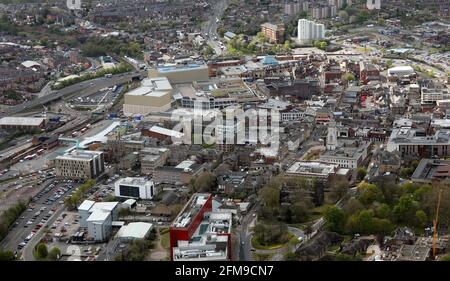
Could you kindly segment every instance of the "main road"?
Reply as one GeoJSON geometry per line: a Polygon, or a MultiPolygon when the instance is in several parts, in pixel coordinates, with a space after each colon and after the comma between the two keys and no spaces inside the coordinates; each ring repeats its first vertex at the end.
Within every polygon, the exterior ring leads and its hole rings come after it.
{"type": "Polygon", "coordinates": [[[114,75],[110,78],[104,77],[94,79],[81,82],[64,88],[52,94],[47,95],[36,98],[32,100],[6,109],[0,113],[0,117],[10,116],[21,112],[25,110],[30,109],[37,106],[46,104],[51,102],[83,91],[87,92],[88,91],[93,93],[97,92],[101,89],[107,87],[112,87],[115,85],[131,81],[132,77],[143,74],[136,71],[137,72],[131,72],[120,74],[114,75]]]}
{"type": "Polygon", "coordinates": [[[220,21],[225,10],[228,5],[229,0],[219,0],[214,4],[212,12],[209,21],[204,24],[203,32],[206,36],[208,40],[207,42],[215,51],[217,55],[221,55],[223,51],[220,44],[219,36],[217,32],[218,27],[219,23],[217,19],[220,21]]]}

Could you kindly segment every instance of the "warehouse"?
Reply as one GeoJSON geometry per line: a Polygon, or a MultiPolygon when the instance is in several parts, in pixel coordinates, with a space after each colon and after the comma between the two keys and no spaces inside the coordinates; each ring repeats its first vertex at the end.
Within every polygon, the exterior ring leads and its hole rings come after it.
{"type": "Polygon", "coordinates": [[[144,239],[148,238],[154,226],[150,223],[138,222],[133,222],[135,223],[130,223],[127,225],[121,227],[117,234],[118,237],[121,242],[126,242],[137,239],[144,239]]]}
{"type": "Polygon", "coordinates": [[[45,118],[23,117],[5,117],[0,119],[0,128],[8,130],[21,130],[26,131],[39,130],[44,128],[46,119],[45,118]]]}

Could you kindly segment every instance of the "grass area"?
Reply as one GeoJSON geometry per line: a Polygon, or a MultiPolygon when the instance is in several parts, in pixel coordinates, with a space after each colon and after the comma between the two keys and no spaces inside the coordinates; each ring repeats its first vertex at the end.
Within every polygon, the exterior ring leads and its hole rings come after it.
{"type": "Polygon", "coordinates": [[[169,232],[167,232],[165,233],[160,235],[161,243],[162,247],[167,250],[169,249],[170,245],[170,239],[169,232]]]}
{"type": "Polygon", "coordinates": [[[253,257],[255,261],[270,261],[272,258],[274,254],[263,254],[253,253],[253,257]]]}
{"type": "Polygon", "coordinates": [[[292,242],[293,244],[293,239],[298,239],[293,234],[289,232],[288,240],[286,243],[267,245],[261,245],[254,235],[253,238],[252,236],[251,243],[253,248],[260,250],[274,250],[279,249],[284,247],[288,244],[292,242]]]}
{"type": "Polygon", "coordinates": [[[310,218],[312,221],[316,220],[322,217],[325,210],[329,205],[328,204],[324,204],[324,205],[317,207],[313,209],[312,209],[311,213],[310,218]]]}

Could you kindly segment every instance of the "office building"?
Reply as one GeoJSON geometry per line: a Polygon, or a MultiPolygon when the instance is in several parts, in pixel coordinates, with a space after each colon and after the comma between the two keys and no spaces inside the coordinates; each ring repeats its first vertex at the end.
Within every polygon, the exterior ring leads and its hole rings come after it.
{"type": "Polygon", "coordinates": [[[178,215],[170,227],[170,249],[171,259],[175,261],[226,261],[231,259],[231,238],[232,214],[225,212],[212,212],[212,198],[211,194],[203,193],[196,193],[191,198],[178,215]]]}
{"type": "Polygon", "coordinates": [[[407,156],[411,156],[423,158],[436,156],[439,157],[446,157],[450,156],[450,130],[444,129],[438,130],[433,134],[429,135],[421,129],[408,127],[401,128],[394,128],[387,143],[387,150],[391,152],[394,151],[399,151],[402,157],[407,156]]]}
{"type": "Polygon", "coordinates": [[[140,87],[125,94],[124,99],[123,111],[125,116],[144,115],[154,112],[166,112],[171,106],[173,89],[167,78],[163,77],[157,77],[159,78],[143,79],[141,87],[140,87]]]}
{"type": "Polygon", "coordinates": [[[153,181],[144,178],[132,177],[127,177],[117,180],[115,183],[115,196],[117,197],[139,199],[152,199],[156,194],[156,190],[153,181]]]}
{"type": "Polygon", "coordinates": [[[54,161],[56,170],[56,175],[59,177],[69,178],[84,179],[92,179],[96,178],[104,172],[104,156],[103,152],[99,151],[74,150],[61,156],[57,156],[54,161]]]}
{"type": "Polygon", "coordinates": [[[155,170],[155,168],[160,167],[165,165],[167,160],[170,155],[170,150],[166,148],[154,148],[146,147],[140,151],[141,173],[142,174],[149,175],[153,175],[155,170]]]}
{"type": "Polygon", "coordinates": [[[298,40],[300,44],[305,44],[310,43],[314,40],[320,40],[325,38],[325,27],[323,24],[319,24],[313,21],[305,20],[307,19],[300,19],[298,22],[298,40]]]}

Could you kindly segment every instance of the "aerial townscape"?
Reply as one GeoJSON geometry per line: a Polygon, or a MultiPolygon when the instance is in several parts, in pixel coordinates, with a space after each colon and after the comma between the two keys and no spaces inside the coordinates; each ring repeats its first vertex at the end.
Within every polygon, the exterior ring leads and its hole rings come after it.
{"type": "Polygon", "coordinates": [[[450,0],[27,0],[0,0],[0,260],[5,261],[320,261],[450,261],[450,0]]]}

